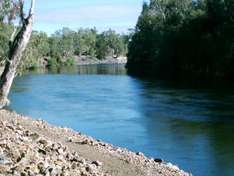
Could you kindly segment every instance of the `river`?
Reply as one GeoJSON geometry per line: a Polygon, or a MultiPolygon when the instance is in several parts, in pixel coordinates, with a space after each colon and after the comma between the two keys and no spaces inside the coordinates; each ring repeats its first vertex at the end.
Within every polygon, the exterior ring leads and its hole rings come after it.
{"type": "Polygon", "coordinates": [[[10,96],[11,104],[10,108],[21,114],[43,119],[52,124],[69,127],[118,146],[124,147],[134,151],[140,151],[151,157],[161,158],[176,164],[181,168],[192,173],[196,176],[229,176],[234,175],[234,93],[230,87],[202,86],[198,84],[186,84],[155,80],[143,80],[128,76],[123,65],[102,65],[94,66],[81,66],[75,69],[67,71],[66,68],[55,72],[39,73],[30,73],[16,78],[10,96]]]}

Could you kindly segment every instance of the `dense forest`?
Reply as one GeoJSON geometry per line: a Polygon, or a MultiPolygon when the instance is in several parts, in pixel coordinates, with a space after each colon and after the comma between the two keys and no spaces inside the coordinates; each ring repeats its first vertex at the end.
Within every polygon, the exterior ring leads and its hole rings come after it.
{"type": "Polygon", "coordinates": [[[136,25],[134,34],[130,42],[128,50],[128,61],[127,66],[129,73],[143,76],[147,76],[169,78],[181,78],[194,76],[200,78],[215,79],[217,78],[234,79],[234,0],[150,0],[150,3],[144,3],[143,9],[136,25]]]}

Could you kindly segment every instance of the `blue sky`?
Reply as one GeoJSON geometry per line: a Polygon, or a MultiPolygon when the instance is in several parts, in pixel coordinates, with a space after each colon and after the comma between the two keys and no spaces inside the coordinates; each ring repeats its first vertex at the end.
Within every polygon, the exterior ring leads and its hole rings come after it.
{"type": "Polygon", "coordinates": [[[127,32],[129,28],[134,28],[138,17],[141,11],[143,0],[36,0],[36,4],[34,30],[44,31],[50,34],[59,29],[63,27],[67,27],[71,28],[75,30],[81,27],[85,28],[90,27],[96,27],[98,31],[102,31],[111,28],[119,32],[127,32]]]}

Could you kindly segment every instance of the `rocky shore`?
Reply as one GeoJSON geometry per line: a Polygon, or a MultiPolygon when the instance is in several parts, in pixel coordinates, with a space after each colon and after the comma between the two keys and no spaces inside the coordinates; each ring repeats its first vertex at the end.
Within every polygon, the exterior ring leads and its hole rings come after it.
{"type": "Polygon", "coordinates": [[[160,159],[147,158],[141,153],[134,153],[122,148],[116,147],[111,145],[74,131],[70,129],[62,127],[55,127],[41,120],[36,120],[5,110],[0,110],[0,176],[7,175],[32,176],[36,175],[51,176],[108,176],[112,175],[115,176],[187,176],[189,174],[181,170],[176,166],[164,162],[160,159]]]}

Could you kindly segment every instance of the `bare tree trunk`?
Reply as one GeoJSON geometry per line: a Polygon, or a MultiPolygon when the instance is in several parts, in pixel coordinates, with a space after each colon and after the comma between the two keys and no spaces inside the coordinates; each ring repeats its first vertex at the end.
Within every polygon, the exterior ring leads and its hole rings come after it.
{"type": "Polygon", "coordinates": [[[31,7],[27,18],[24,18],[23,7],[23,0],[21,0],[21,15],[20,13],[22,26],[16,36],[14,38],[14,35],[15,31],[12,35],[12,40],[9,45],[10,45],[10,47],[8,59],[6,62],[4,70],[1,76],[0,83],[0,109],[1,109],[6,106],[9,105],[8,94],[9,94],[14,77],[15,77],[17,68],[21,60],[23,52],[25,50],[30,38],[32,31],[33,20],[34,12],[34,4],[35,0],[31,0],[31,7]]]}

